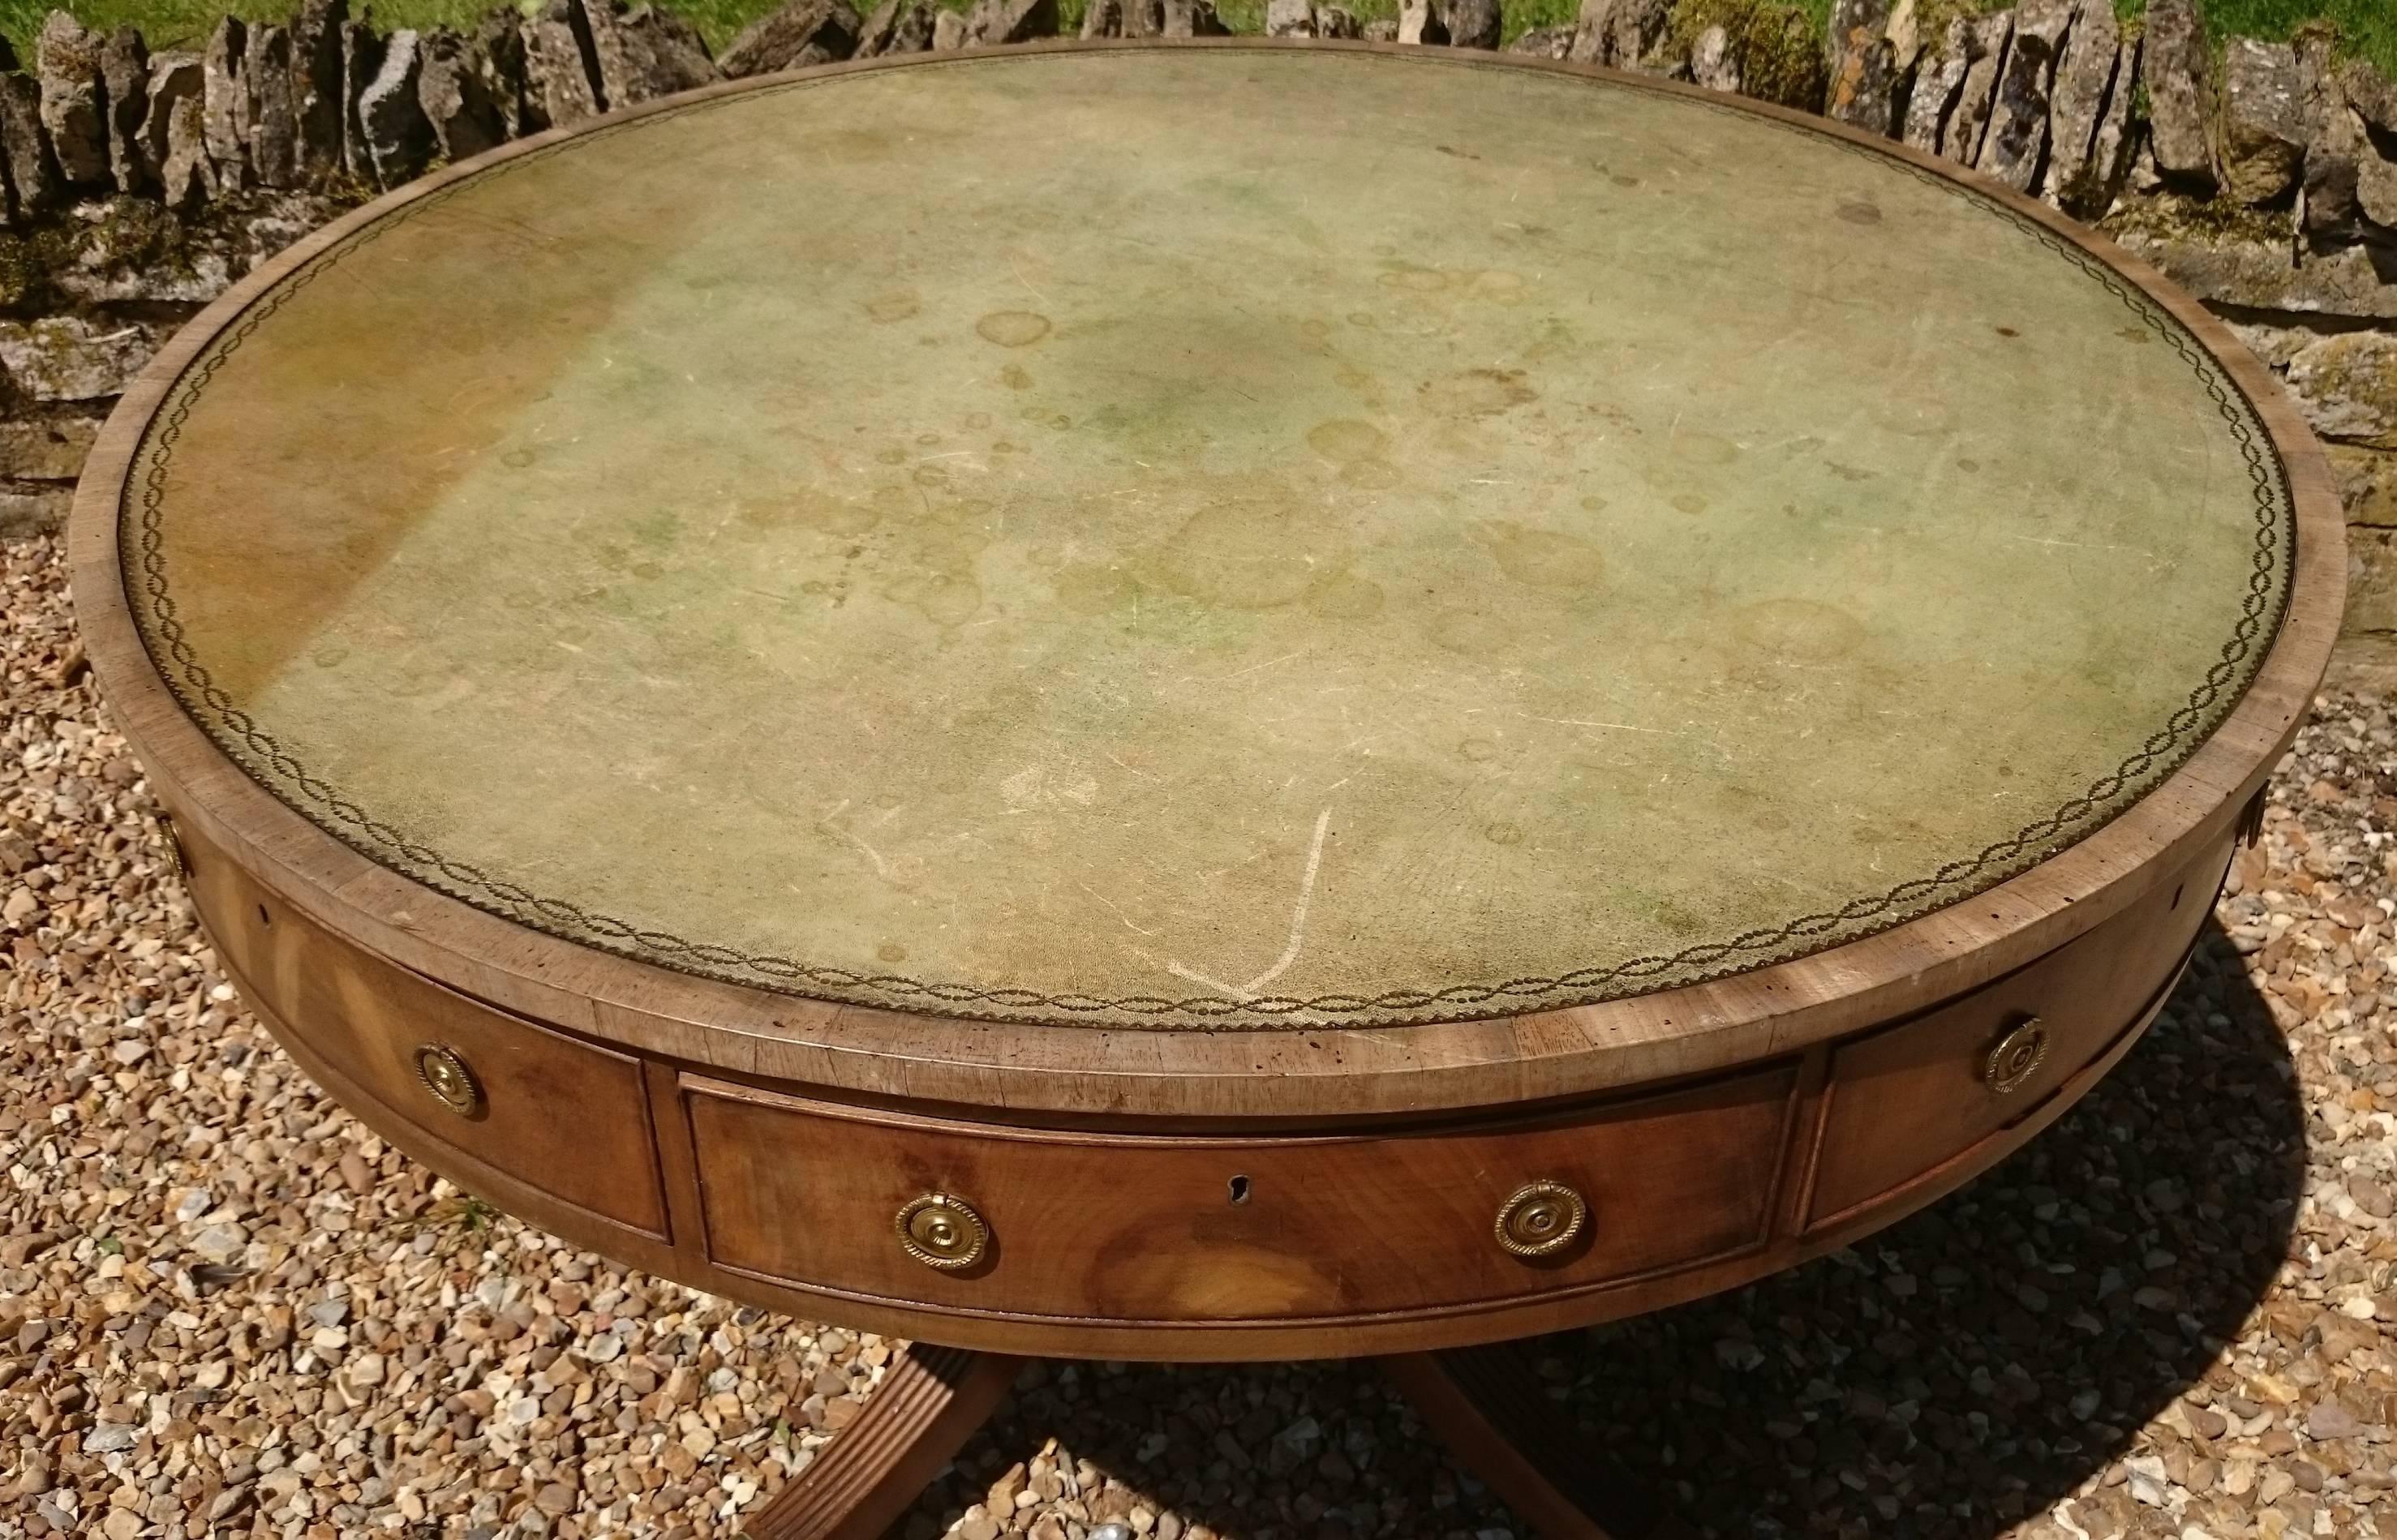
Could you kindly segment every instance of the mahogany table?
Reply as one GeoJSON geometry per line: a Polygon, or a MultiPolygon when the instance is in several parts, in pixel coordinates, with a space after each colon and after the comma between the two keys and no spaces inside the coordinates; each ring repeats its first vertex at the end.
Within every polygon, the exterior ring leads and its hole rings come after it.
{"type": "Polygon", "coordinates": [[[713,1292],[915,1340],[864,1413],[752,1528],[768,1536],[867,1536],[890,1521],[988,1412],[1022,1354],[1212,1360],[1371,1354],[1527,1520],[1551,1537],[1644,1528],[1556,1432],[1503,1344],[1721,1291],[1845,1243],[1952,1188],[2032,1137],[2120,1059],[2165,998],[2328,654],[2343,589],[2339,517],[2320,455],[2264,370],[2199,308],[2097,236],[1948,165],[1812,120],[1653,81],[1486,55],[1250,41],[885,60],[707,90],[502,149],[389,195],[262,267],[178,338],[126,396],[90,463],[74,523],[76,597],[93,661],[161,802],[221,963],[298,1063],[382,1134],[466,1187],[578,1243],[713,1292]]]}

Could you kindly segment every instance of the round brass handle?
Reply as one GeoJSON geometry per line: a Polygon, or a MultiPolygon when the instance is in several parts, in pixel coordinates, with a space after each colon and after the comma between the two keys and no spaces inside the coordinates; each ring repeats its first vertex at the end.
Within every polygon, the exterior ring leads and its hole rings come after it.
{"type": "Polygon", "coordinates": [[[444,1045],[430,1043],[419,1045],[413,1055],[418,1077],[431,1096],[449,1111],[469,1118],[478,1114],[484,1106],[484,1096],[476,1079],[460,1054],[444,1045]]]}
{"type": "Polygon", "coordinates": [[[911,1257],[936,1269],[953,1271],[971,1267],[982,1258],[991,1239],[988,1225],[970,1205],[947,1193],[932,1192],[917,1197],[899,1211],[895,1225],[900,1242],[911,1257]]]}
{"type": "Polygon", "coordinates": [[[1496,1239],[1506,1251],[1521,1257],[1540,1257],[1553,1254],[1568,1247],[1581,1234],[1587,1218],[1587,1205],[1578,1192],[1560,1182],[1543,1180],[1528,1183],[1512,1193],[1500,1209],[1495,1225],[1496,1239]]]}
{"type": "Polygon", "coordinates": [[[2022,1019],[1990,1048],[1982,1065],[1982,1079],[1992,1091],[2002,1095],[2011,1093],[2031,1078],[2044,1062],[2048,1049],[2048,1035],[2042,1021],[2035,1015],[2022,1019]]]}

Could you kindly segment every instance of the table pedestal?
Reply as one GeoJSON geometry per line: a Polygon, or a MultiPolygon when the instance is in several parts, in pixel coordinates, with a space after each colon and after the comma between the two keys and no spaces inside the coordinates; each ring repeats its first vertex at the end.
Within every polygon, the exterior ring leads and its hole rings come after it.
{"type": "MultiPolygon", "coordinates": [[[[1544,1540],[1669,1540],[1687,1532],[1667,1518],[1610,1461],[1570,1430],[1543,1393],[1531,1359],[1512,1344],[1386,1357],[1377,1361],[1429,1426],[1544,1540]]],[[[998,1407],[1024,1360],[1008,1356],[918,1344],[899,1355],[857,1419],[743,1528],[748,1540],[880,1540],[998,1407]]]]}

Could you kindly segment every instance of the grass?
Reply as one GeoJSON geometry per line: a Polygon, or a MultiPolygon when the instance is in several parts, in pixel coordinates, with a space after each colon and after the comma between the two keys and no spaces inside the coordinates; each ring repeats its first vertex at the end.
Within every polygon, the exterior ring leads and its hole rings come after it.
{"type": "MultiPolygon", "coordinates": [[[[2209,29],[2218,37],[2244,35],[2282,41],[2310,21],[2326,21],[2337,29],[2343,48],[2397,76],[2397,0],[2204,0],[2209,29]]],[[[293,7],[286,0],[74,0],[65,7],[87,26],[107,30],[129,21],[141,27],[153,48],[197,47],[226,10],[249,20],[285,20],[293,7]]],[[[371,7],[373,18],[384,27],[470,26],[490,7],[490,0],[381,0],[371,7]]],[[[667,4],[693,21],[715,47],[721,48],[746,22],[775,7],[780,0],[667,0],[667,4]]],[[[1569,24],[1578,13],[1579,0],[1502,0],[1507,40],[1533,27],[1569,24]]],[[[49,7],[44,0],[0,0],[0,32],[15,42],[22,58],[49,7]]],[[[1261,31],[1265,0],[1218,0],[1220,13],[1236,31],[1261,31]]],[[[1793,0],[1819,35],[1826,24],[1832,0],[1793,0]]],[[[1396,14],[1397,0],[1349,0],[1350,7],[1366,20],[1396,14]]],[[[1084,0],[1060,0],[1065,33],[1078,31],[1084,0]]],[[[2005,0],[1944,0],[1948,6],[1985,11],[2001,8],[2005,0]]],[[[2115,0],[2125,21],[2144,11],[2146,0],[2115,0]]],[[[962,10],[969,0],[940,0],[962,10]]]]}
{"type": "MultiPolygon", "coordinates": [[[[2285,41],[2310,23],[2326,22],[2335,29],[2342,52],[2370,60],[2390,75],[2397,76],[2397,0],[2199,0],[2209,32],[2217,42],[2237,35],[2275,42],[2285,41]]],[[[1942,0],[1942,8],[1948,13],[1985,14],[2006,8],[2014,0],[1942,0]]],[[[1826,28],[1832,0],[1792,0],[1820,29],[1826,28]]],[[[2114,0],[2118,17],[2126,23],[2137,20],[2147,9],[2147,0],[2114,0]]],[[[1531,0],[1545,9],[1560,0],[1531,0]]],[[[1918,12],[1927,7],[1918,0],[1918,12]]]]}
{"type": "Polygon", "coordinates": [[[2243,35],[2272,41],[2285,40],[2310,21],[2326,21],[2337,29],[2343,50],[2370,60],[2391,76],[2397,76],[2397,5],[2390,0],[2212,0],[2206,11],[2210,30],[2218,37],[2243,35]]]}
{"type": "MultiPolygon", "coordinates": [[[[32,42],[49,10],[64,8],[88,28],[106,32],[127,22],[139,26],[153,51],[168,47],[199,48],[221,15],[231,14],[251,21],[287,21],[297,7],[296,0],[74,0],[60,6],[40,0],[0,0],[0,32],[15,44],[20,60],[30,60],[32,42]]],[[[499,0],[351,0],[354,16],[367,10],[379,28],[422,28],[442,23],[466,31],[498,5],[499,0]]],[[[780,0],[666,0],[666,6],[697,25],[714,47],[720,48],[748,21],[777,7],[780,0]]],[[[964,0],[941,0],[963,9],[964,0]]]]}

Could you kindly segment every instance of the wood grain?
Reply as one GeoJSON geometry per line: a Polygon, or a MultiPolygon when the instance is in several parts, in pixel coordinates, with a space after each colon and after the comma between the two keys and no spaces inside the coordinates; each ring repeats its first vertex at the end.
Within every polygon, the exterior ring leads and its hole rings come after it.
{"type": "Polygon", "coordinates": [[[759,1278],[970,1312],[1159,1321],[1227,1322],[1379,1316],[1477,1306],[1515,1296],[1580,1292],[1763,1245],[1797,1070],[1787,1064],[1658,1097],[1621,1099],[1552,1117],[1419,1125],[1369,1136],[1242,1138],[1047,1132],[845,1108],[692,1077],[684,1080],[711,1263],[759,1278]],[[981,1265],[940,1273],[911,1258],[897,1242],[893,1218],[908,1199],[931,1191],[959,1196],[989,1223],[994,1241],[981,1265]],[[1533,1180],[1558,1180],[1578,1190],[1591,1209],[1584,1239],[1556,1257],[1527,1261],[1502,1249],[1493,1231],[1502,1204],[1533,1180]]]}
{"type": "MultiPolygon", "coordinates": [[[[2123,973],[2107,1025],[2068,1035],[2005,1121],[1960,1145],[1942,1121],[1890,1156],[1865,1199],[1837,1212],[1809,1201],[1840,1044],[1675,1087],[1540,1107],[1347,1121],[1313,1134],[1276,1122],[1239,1131],[1168,1132],[1157,1118],[964,1120],[954,1108],[820,1099],[648,1058],[620,1104],[590,1102],[574,1079],[495,1081],[490,1120],[457,1118],[422,1093],[389,1057],[413,1038],[409,1002],[434,1011],[470,1064],[505,1063],[507,1046],[533,1034],[537,1065],[557,1052],[623,1060],[612,1049],[478,1008],[297,918],[221,854],[185,836],[195,899],[234,983],[304,1071],[395,1145],[469,1190],[579,1244],[717,1294],[872,1331],[1016,1353],[1213,1360],[1385,1353],[1473,1344],[1624,1317],[1730,1287],[1849,1242],[1940,1196],[2019,1147],[2095,1084],[2163,1006],[2182,955],[2160,950],[2176,909],[2204,908],[2203,883],[2175,884],[2087,938],[2082,950],[2123,973]],[[1498,1199],[1531,1175],[1571,1179],[1593,1202],[1591,1239],[1552,1262],[1527,1263],[1499,1252],[1490,1229],[1498,1199]],[[937,1186],[974,1200],[998,1229],[989,1265],[963,1275],[938,1274],[904,1257],[891,1226],[901,1202],[937,1186]],[[623,1223],[619,1186],[663,1183],[664,1221],[623,1223]],[[374,1052],[358,1049],[346,980],[371,979],[367,1018],[384,1023],[374,1052]],[[594,1190],[573,1185],[588,1170],[618,1173],[594,1190]],[[1233,1175],[1251,1178],[1246,1204],[1230,1203],[1233,1175]]],[[[1909,1038],[1902,1062],[1965,1086],[2002,1004],[1968,998],[1888,1030],[1909,1038]]],[[[2044,991],[2043,976],[2078,977],[2086,964],[2061,955],[1997,987],[2044,991]]],[[[1887,1096],[1857,1096],[1849,1105],[1905,1115],[1887,1096]]],[[[2223,866],[2219,848],[2196,867],[2208,882],[2223,866]]]]}
{"type": "Polygon", "coordinates": [[[1847,1212],[1969,1147],[2036,1105],[2101,1052],[2191,946],[2228,867],[2229,850],[2211,851],[2170,886],[2161,886],[2129,914],[1962,999],[1895,1027],[1841,1045],[1831,1055],[1828,1105],[1811,1206],[1825,1221],[1847,1212]],[[2045,1060],[2029,1079],[2009,1092],[1995,1092],[1983,1078],[1987,1053],[2012,1026],[2037,1018],[2049,1039],[2045,1060]]]}
{"type": "Polygon", "coordinates": [[[668,1239],[667,1218],[640,1059],[489,1009],[370,955],[320,929],[200,840],[181,841],[189,888],[224,964],[254,1004],[265,1005],[285,1024],[284,1041],[303,1038],[310,1052],[393,1114],[477,1161],[514,1172],[551,1199],[661,1240],[668,1239]],[[445,1048],[465,1064],[483,1104],[469,1117],[438,1101],[422,1078],[415,1054],[427,1045],[445,1048]]]}

